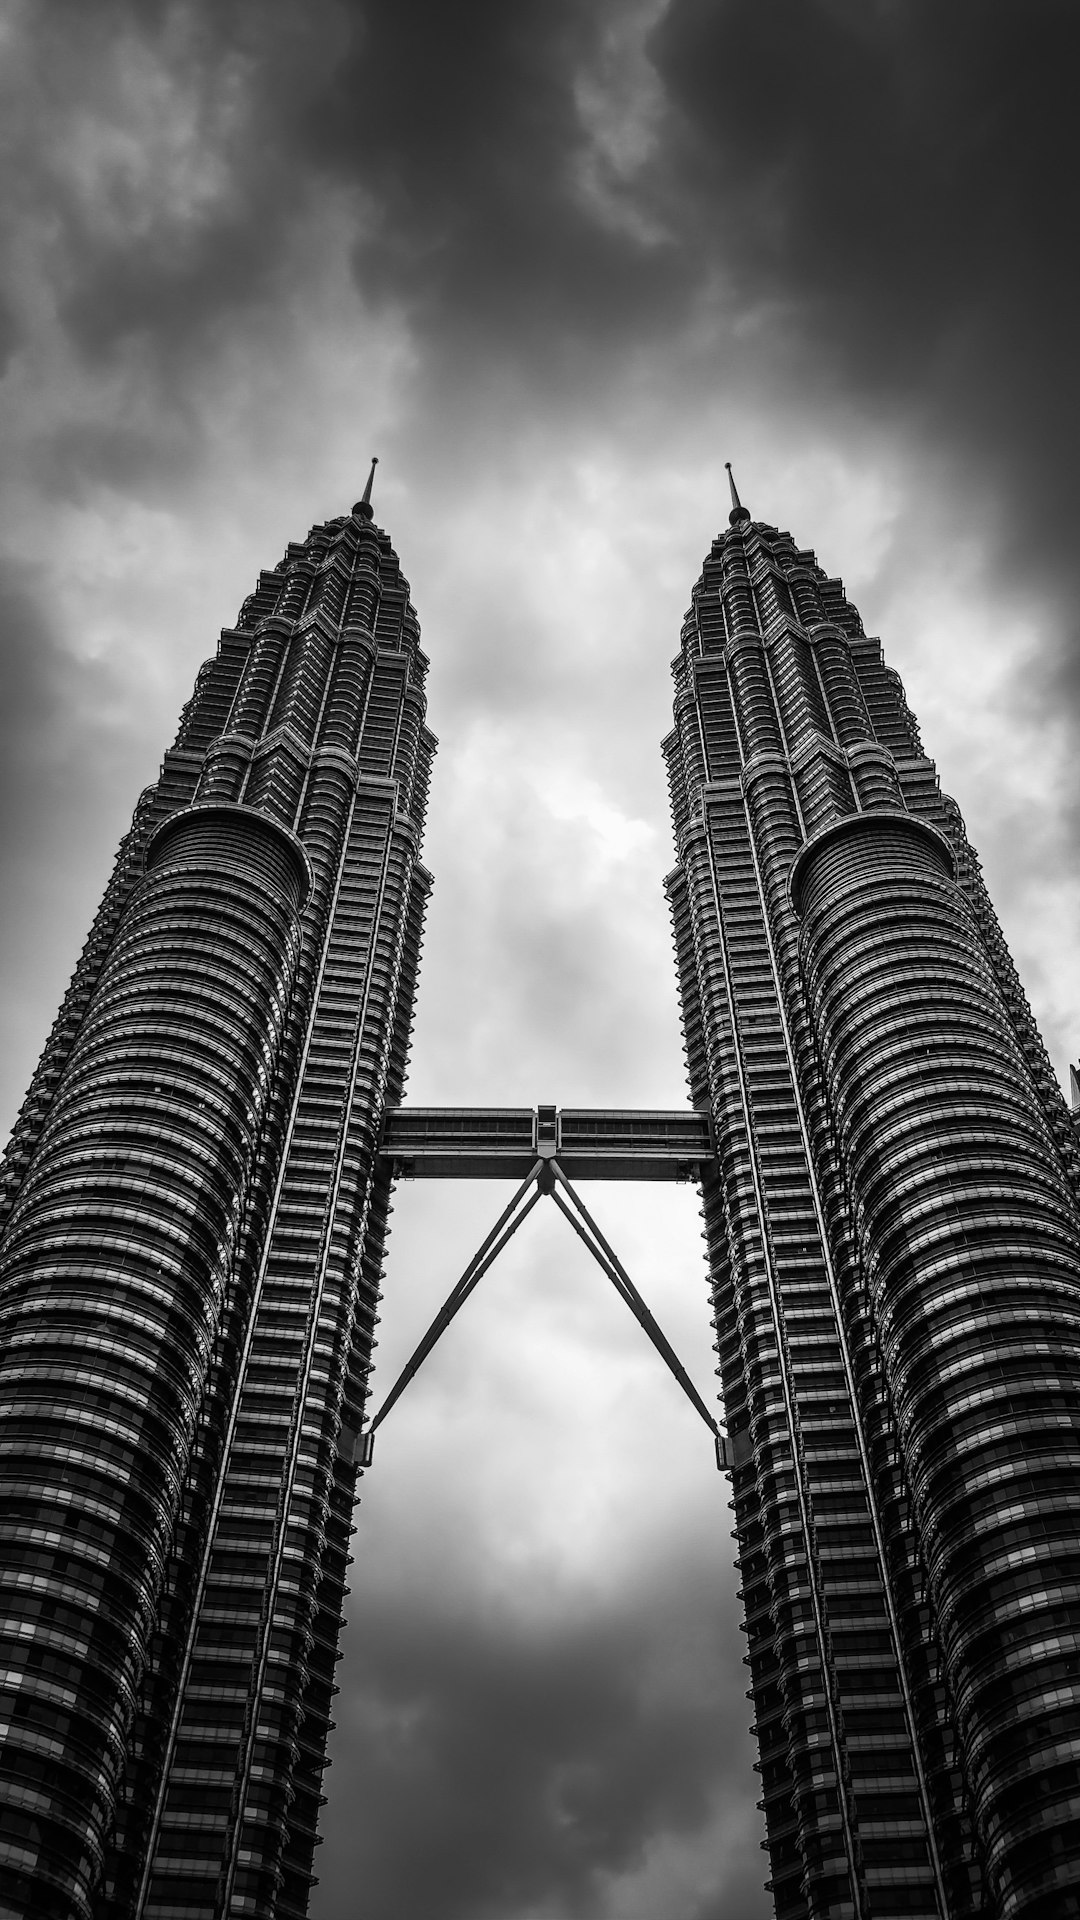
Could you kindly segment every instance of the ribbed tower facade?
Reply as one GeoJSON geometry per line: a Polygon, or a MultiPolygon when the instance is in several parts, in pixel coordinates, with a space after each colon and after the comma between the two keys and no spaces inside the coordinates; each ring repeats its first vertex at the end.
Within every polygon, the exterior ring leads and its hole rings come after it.
{"type": "Polygon", "coordinates": [[[356,1452],[379,1290],[390,1176],[375,1158],[384,1108],[401,1100],[428,877],[418,859],[433,740],[424,723],[426,662],[399,562],[364,498],[349,516],[316,528],[261,580],[201,673],[158,782],[144,794],[4,1160],[0,1265],[0,1647],[4,1695],[0,1774],[0,1911],[45,1920],[299,1919],[306,1912],[357,1469],[356,1452]]]}
{"type": "Polygon", "coordinates": [[[773,1895],[780,1918],[1063,1920],[1080,1912],[1080,1232],[1077,1139],[991,908],[956,805],[942,794],[899,683],[842,590],[788,534],[753,521],[738,499],[703,567],[675,663],[675,728],[666,741],[679,862],[669,878],[692,1099],[712,1117],[717,1158],[702,1183],[717,1336],[733,1463],[733,1505],[773,1895]]]}

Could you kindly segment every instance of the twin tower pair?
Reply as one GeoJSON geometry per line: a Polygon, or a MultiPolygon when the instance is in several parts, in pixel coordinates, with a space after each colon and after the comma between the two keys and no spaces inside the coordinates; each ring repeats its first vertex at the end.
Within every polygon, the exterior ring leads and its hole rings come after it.
{"type": "MultiPolygon", "coordinates": [[[[432,756],[418,624],[394,550],[373,518],[370,483],[351,515],[318,526],[260,581],[200,674],[157,782],[143,794],[3,1161],[0,1254],[0,1637],[7,1711],[0,1755],[0,1909],[36,1920],[301,1920],[308,1905],[357,1469],[371,1446],[364,1408],[394,1174],[502,1172],[589,1222],[571,1177],[691,1177],[702,1191],[773,1899],[779,1920],[1076,1920],[1080,1901],[1080,1141],[1057,1087],[955,806],[941,791],[899,684],[836,579],[738,502],[706,558],[681,635],[668,759],[677,860],[668,879],[692,1104],[685,1114],[416,1112],[401,1103],[429,877],[419,859],[432,756]]],[[[633,1306],[631,1282],[602,1236],[592,1249],[633,1306]]],[[[475,1283],[511,1214],[464,1277],[475,1283]]]]}

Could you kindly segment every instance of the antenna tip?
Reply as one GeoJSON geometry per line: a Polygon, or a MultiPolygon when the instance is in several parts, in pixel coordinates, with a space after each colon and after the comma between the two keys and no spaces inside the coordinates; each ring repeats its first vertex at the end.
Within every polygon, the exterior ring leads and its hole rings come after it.
{"type": "Polygon", "coordinates": [[[375,468],[378,463],[378,456],[371,456],[371,466],[365,489],[360,501],[353,504],[352,515],[368,520],[373,519],[373,510],[371,504],[371,494],[375,468]]]}
{"type": "Polygon", "coordinates": [[[732,505],[729,515],[729,524],[733,527],[749,521],[751,517],[750,513],[741,503],[734,479],[731,462],[726,460],[725,467],[728,474],[732,505]]]}

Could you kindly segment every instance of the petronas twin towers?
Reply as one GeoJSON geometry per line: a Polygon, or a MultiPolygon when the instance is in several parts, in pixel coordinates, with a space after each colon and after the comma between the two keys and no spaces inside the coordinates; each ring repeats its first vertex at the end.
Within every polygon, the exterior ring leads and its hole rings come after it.
{"type": "MultiPolygon", "coordinates": [[[[0,1914],[44,1920],[301,1920],[307,1908],[356,1477],[371,1450],[364,1405],[394,1175],[517,1174],[566,1204],[576,1177],[697,1178],[704,1204],[773,1897],[780,1920],[1067,1920],[1080,1901],[1080,1149],[953,803],[942,795],[900,686],[841,590],[794,541],[735,505],[695,588],[675,668],[675,726],[665,743],[678,850],[670,880],[692,1106],[686,1114],[418,1111],[401,1106],[428,879],[419,854],[431,758],[418,627],[394,551],[372,519],[370,490],[349,515],[314,529],[258,586],[202,671],[157,784],[144,793],[4,1160],[0,1250],[0,1623],[4,1676],[0,1809],[0,1914]]],[[[623,1292],[616,1255],[593,1247],[623,1292]]]]}

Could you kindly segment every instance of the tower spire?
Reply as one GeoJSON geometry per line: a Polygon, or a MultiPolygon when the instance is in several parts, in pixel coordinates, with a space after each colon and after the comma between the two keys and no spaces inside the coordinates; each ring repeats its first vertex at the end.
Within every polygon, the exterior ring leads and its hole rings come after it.
{"type": "Polygon", "coordinates": [[[732,502],[732,506],[729,516],[729,523],[733,526],[749,521],[751,517],[750,513],[741,503],[732,471],[731,461],[726,461],[725,466],[728,476],[732,502]]]}
{"type": "Polygon", "coordinates": [[[354,504],[352,511],[355,516],[368,520],[373,519],[373,510],[371,504],[371,494],[375,468],[378,463],[378,456],[372,456],[370,470],[361,500],[354,504]]]}

